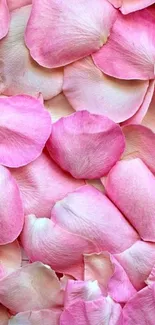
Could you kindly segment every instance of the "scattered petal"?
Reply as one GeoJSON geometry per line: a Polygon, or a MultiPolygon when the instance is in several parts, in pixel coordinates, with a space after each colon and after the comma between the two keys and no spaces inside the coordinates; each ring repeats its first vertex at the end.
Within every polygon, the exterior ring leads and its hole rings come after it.
{"type": "Polygon", "coordinates": [[[22,258],[21,255],[21,250],[18,242],[17,240],[13,242],[6,245],[1,245],[0,248],[0,278],[7,275],[11,273],[15,270],[19,268],[21,265],[22,258]]]}
{"type": "Polygon", "coordinates": [[[148,110],[142,121],[142,125],[143,125],[149,128],[154,132],[155,132],[155,93],[154,91],[154,95],[151,102],[148,110]]]}
{"type": "Polygon", "coordinates": [[[51,116],[53,123],[60,119],[62,117],[67,116],[73,113],[74,113],[74,111],[72,107],[69,103],[67,99],[63,93],[62,93],[57,96],[49,100],[44,102],[44,104],[51,116]]]}
{"type": "Polygon", "coordinates": [[[149,285],[153,283],[155,283],[155,265],[154,265],[151,271],[151,272],[148,277],[146,281],[144,282],[148,285],[149,285]]]}
{"type": "Polygon", "coordinates": [[[44,325],[42,324],[49,325],[59,325],[60,312],[57,312],[52,310],[44,309],[46,310],[33,311],[29,311],[17,314],[17,315],[10,319],[8,325],[44,325]]]}
{"type": "Polygon", "coordinates": [[[10,17],[8,8],[7,3],[7,1],[5,0],[1,0],[0,3],[0,39],[1,39],[6,36],[7,32],[8,34],[9,27],[10,17]]]}
{"type": "Polygon", "coordinates": [[[117,8],[119,8],[122,13],[124,14],[128,14],[135,11],[143,9],[155,3],[155,0],[145,0],[141,1],[137,0],[107,0],[117,8]]]}

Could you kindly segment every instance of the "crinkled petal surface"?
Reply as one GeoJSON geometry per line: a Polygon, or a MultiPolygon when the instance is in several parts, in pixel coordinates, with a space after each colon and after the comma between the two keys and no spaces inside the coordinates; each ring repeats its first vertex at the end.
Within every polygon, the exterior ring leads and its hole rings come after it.
{"type": "Polygon", "coordinates": [[[0,165],[0,220],[0,245],[4,245],[13,242],[19,235],[22,229],[24,221],[24,216],[22,204],[20,195],[18,187],[16,182],[12,176],[8,169],[0,165]]]}
{"type": "Polygon", "coordinates": [[[69,115],[75,112],[74,110],[63,93],[58,94],[60,95],[54,97],[54,98],[45,101],[44,104],[51,116],[53,123],[60,119],[62,117],[68,116],[69,115]]]}
{"type": "Polygon", "coordinates": [[[3,325],[8,325],[9,316],[7,310],[4,306],[0,304],[0,324],[3,325]]]}
{"type": "Polygon", "coordinates": [[[68,174],[62,171],[56,164],[52,159],[50,159],[49,155],[44,151],[36,160],[25,166],[20,168],[15,169],[10,169],[11,173],[16,180],[19,187],[23,204],[25,215],[32,213],[37,215],[37,217],[51,217],[51,210],[54,205],[57,201],[61,199],[68,193],[73,191],[80,186],[84,185],[84,181],[80,180],[75,180],[68,174]]]}
{"type": "Polygon", "coordinates": [[[1,77],[0,88],[0,92],[8,96],[13,95],[26,94],[36,96],[42,92],[43,98],[47,100],[60,93],[62,89],[63,77],[63,69],[47,69],[40,66],[31,58],[28,50],[24,42],[24,32],[31,10],[31,6],[26,6],[12,12],[11,17],[11,23],[8,35],[4,39],[0,41],[0,67],[1,77]]]}
{"type": "Polygon", "coordinates": [[[7,3],[10,11],[14,10],[21,7],[28,5],[32,3],[32,0],[7,0],[7,3]]]}
{"type": "Polygon", "coordinates": [[[33,2],[31,16],[26,30],[25,39],[27,46],[30,50],[31,56],[41,65],[49,68],[62,66],[70,63],[88,55],[96,51],[106,42],[110,32],[110,30],[117,16],[117,12],[109,2],[105,0],[95,0],[97,1],[81,0],[76,1],[74,0],[67,1],[55,0],[51,1],[45,0],[34,0],[33,2]]]}
{"type": "Polygon", "coordinates": [[[10,319],[8,325],[48,325],[59,325],[60,312],[57,312],[52,310],[44,309],[46,310],[33,311],[29,311],[17,314],[17,315],[10,319]]]}
{"type": "Polygon", "coordinates": [[[40,101],[34,98],[27,96],[14,96],[9,98],[0,98],[0,117],[1,115],[0,124],[0,163],[8,167],[17,167],[25,165],[37,158],[40,155],[49,136],[51,131],[51,119],[49,114],[44,108],[40,101]]]}
{"type": "Polygon", "coordinates": [[[155,257],[155,244],[153,243],[146,242],[140,241],[138,241],[128,249],[123,252],[119,254],[116,254],[115,256],[119,262],[121,264],[128,275],[130,280],[136,289],[138,290],[142,289],[145,285],[145,283],[154,265],[155,257]]]}
{"type": "Polygon", "coordinates": [[[104,115],[116,122],[121,122],[125,120],[134,115],[141,105],[143,101],[149,85],[149,81],[133,80],[121,80],[110,77],[101,72],[94,64],[91,58],[86,58],[65,67],[64,74],[64,79],[63,90],[66,96],[71,104],[75,110],[83,110],[87,109],[89,112],[104,115]]]}
{"type": "Polygon", "coordinates": [[[1,39],[6,36],[6,35],[8,32],[9,28],[10,16],[7,4],[7,1],[5,0],[1,0],[0,3],[0,39],[1,39]]]}
{"type": "Polygon", "coordinates": [[[7,275],[17,269],[21,266],[22,259],[20,246],[17,240],[13,242],[5,245],[1,245],[0,248],[0,278],[7,275]]]}
{"type": "Polygon", "coordinates": [[[136,159],[120,161],[112,168],[106,180],[105,185],[106,192],[109,197],[124,215],[138,232],[141,238],[146,241],[151,241],[155,242],[155,177],[143,162],[141,159],[137,158],[136,159]]]}
{"type": "Polygon", "coordinates": [[[16,313],[31,310],[37,310],[61,306],[62,300],[60,285],[59,281],[54,271],[52,271],[49,267],[42,264],[42,263],[37,262],[25,266],[21,268],[4,278],[0,280],[0,302],[9,309],[12,313],[16,313]]]}
{"type": "Polygon", "coordinates": [[[53,124],[51,135],[47,143],[47,148],[51,156],[60,167],[71,174],[74,178],[89,179],[99,178],[108,173],[111,168],[119,159],[125,148],[125,143],[123,134],[119,126],[104,116],[92,114],[86,111],[80,111],[66,117],[62,118],[53,124]]]}
{"type": "Polygon", "coordinates": [[[25,251],[27,255],[31,261],[35,261],[39,260],[49,265],[56,271],[60,273],[64,273],[72,276],[76,278],[81,279],[83,274],[83,253],[90,253],[94,251],[98,251],[98,248],[91,241],[84,237],[76,235],[64,229],[51,220],[44,218],[37,218],[33,215],[30,215],[25,218],[25,225],[21,237],[21,241],[25,251]]]}
{"type": "Polygon", "coordinates": [[[147,287],[140,291],[130,300],[128,302],[125,306],[123,310],[123,324],[126,325],[146,325],[146,324],[150,325],[154,325],[155,315],[155,307],[154,309],[155,303],[155,284],[150,285],[152,286],[147,287]]]}
{"type": "Polygon", "coordinates": [[[124,14],[128,14],[135,11],[143,9],[155,3],[155,1],[153,0],[121,0],[107,0],[117,8],[119,8],[122,13],[124,14]]]}
{"type": "Polygon", "coordinates": [[[67,230],[75,234],[83,236],[95,243],[100,250],[107,250],[110,252],[114,253],[122,251],[131,246],[137,239],[137,234],[134,229],[130,226],[123,216],[119,211],[106,196],[92,186],[86,185],[69,194],[64,198],[64,199],[56,203],[52,210],[51,218],[53,222],[67,230]]]}
{"type": "Polygon", "coordinates": [[[93,59],[97,66],[105,73],[114,77],[124,79],[140,79],[144,80],[153,79],[155,75],[154,73],[155,59],[155,31],[154,27],[155,21],[155,10],[154,6],[131,14],[127,16],[124,16],[120,13],[118,18],[115,23],[107,43],[100,50],[93,54],[93,59]]]}

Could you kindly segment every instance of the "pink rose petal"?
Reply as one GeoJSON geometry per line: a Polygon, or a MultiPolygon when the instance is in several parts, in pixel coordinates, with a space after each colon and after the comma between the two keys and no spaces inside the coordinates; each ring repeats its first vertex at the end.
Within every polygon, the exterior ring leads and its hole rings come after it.
{"type": "Polygon", "coordinates": [[[56,203],[52,210],[51,219],[55,223],[62,228],[75,234],[87,238],[93,242],[100,250],[107,250],[113,253],[120,252],[131,246],[137,239],[137,234],[133,228],[128,223],[123,216],[105,195],[93,187],[88,185],[82,187],[69,194],[62,200],[56,203]]]}
{"type": "Polygon", "coordinates": [[[128,14],[135,11],[143,9],[155,3],[155,1],[153,0],[141,0],[143,1],[137,0],[107,0],[117,8],[119,8],[122,13],[124,14],[128,14]]]}
{"type": "Polygon", "coordinates": [[[155,132],[155,93],[154,91],[154,95],[151,102],[148,110],[142,121],[142,125],[143,125],[149,128],[154,132],[155,132]]]}
{"type": "Polygon", "coordinates": [[[151,272],[148,277],[146,281],[144,282],[148,285],[149,285],[153,283],[155,283],[155,265],[154,265],[151,271],[151,272]]]}
{"type": "Polygon", "coordinates": [[[69,103],[67,99],[63,93],[62,93],[57,96],[51,99],[44,102],[45,108],[47,108],[47,109],[51,116],[53,123],[60,119],[62,117],[67,116],[73,113],[74,113],[74,111],[72,107],[69,103]]]}
{"type": "Polygon", "coordinates": [[[0,278],[7,275],[11,273],[15,270],[19,268],[21,265],[22,258],[21,255],[21,250],[18,242],[17,240],[13,242],[6,245],[1,245],[0,248],[0,278]]]}
{"type": "Polygon", "coordinates": [[[78,111],[87,109],[89,112],[104,115],[116,122],[121,122],[125,120],[134,115],[141,106],[148,89],[149,81],[131,80],[127,81],[112,78],[106,75],[99,70],[93,63],[91,58],[86,58],[70,65],[65,67],[64,74],[64,81],[63,90],[66,96],[74,109],[78,111]]]}
{"type": "Polygon", "coordinates": [[[63,172],[49,156],[47,152],[43,152],[36,160],[26,166],[20,168],[14,169],[10,169],[11,173],[16,180],[20,190],[25,214],[33,213],[37,215],[37,217],[46,217],[50,218],[52,208],[56,202],[64,197],[68,193],[73,191],[80,186],[84,185],[84,181],[78,180],[73,179],[70,175],[63,172]]]}
{"type": "Polygon", "coordinates": [[[13,242],[19,235],[22,229],[24,221],[24,217],[22,204],[18,187],[16,182],[12,176],[8,169],[0,165],[0,194],[1,192],[0,199],[0,245],[4,245],[13,242]]]}
{"type": "Polygon", "coordinates": [[[9,315],[6,308],[2,305],[0,305],[0,324],[3,325],[8,325],[9,315]]]}
{"type": "Polygon", "coordinates": [[[5,325],[9,325],[49,325],[59,325],[60,312],[52,311],[54,310],[44,309],[46,310],[33,311],[29,311],[21,313],[18,313],[17,315],[10,319],[8,324],[5,325]]]}
{"type": "Polygon", "coordinates": [[[61,306],[62,302],[62,297],[59,280],[53,271],[48,267],[43,265],[42,263],[36,262],[37,263],[30,264],[23,267],[14,272],[1,280],[0,281],[0,302],[9,309],[12,313],[16,313],[31,310],[37,310],[61,306]]]}
{"type": "Polygon", "coordinates": [[[113,202],[129,221],[138,232],[141,238],[146,241],[151,241],[155,242],[155,177],[143,162],[142,160],[137,158],[138,159],[127,160],[121,161],[116,164],[111,170],[106,180],[105,185],[106,192],[110,198],[113,202]]]}
{"type": "Polygon", "coordinates": [[[47,69],[40,66],[31,58],[28,50],[24,42],[24,31],[30,15],[31,10],[31,6],[26,6],[12,12],[11,17],[11,22],[9,31],[8,35],[4,39],[0,41],[0,62],[3,62],[1,70],[1,75],[0,92],[8,96],[13,95],[26,94],[36,96],[42,92],[43,98],[47,100],[57,95],[61,92],[62,88],[63,78],[63,69],[47,69]]]}
{"type": "Polygon", "coordinates": [[[93,54],[93,58],[96,65],[105,73],[109,75],[117,78],[126,79],[141,79],[143,80],[154,79],[155,54],[155,31],[154,27],[155,21],[155,8],[151,7],[151,8],[136,12],[126,16],[120,14],[114,25],[111,33],[107,43],[97,52],[93,54]]]}
{"type": "Polygon", "coordinates": [[[53,124],[51,135],[47,143],[47,148],[51,156],[60,167],[71,174],[74,178],[84,178],[88,179],[99,178],[107,173],[120,157],[124,150],[125,146],[124,138],[121,130],[119,126],[104,116],[92,114],[86,111],[80,111],[82,112],[77,112],[67,117],[62,118],[53,124]]]}
{"type": "Polygon", "coordinates": [[[11,11],[24,6],[28,5],[32,3],[32,0],[7,0],[8,6],[10,10],[11,11]]]}
{"type": "Polygon", "coordinates": [[[26,30],[25,39],[27,46],[30,50],[31,55],[40,65],[51,68],[62,66],[77,60],[88,55],[97,50],[106,42],[110,32],[110,30],[117,16],[117,12],[109,2],[105,0],[96,0],[95,2],[92,0],[79,0],[75,2],[75,0],[66,1],[54,0],[52,2],[47,0],[34,0],[33,2],[31,16],[26,30]]]}
{"type": "Polygon", "coordinates": [[[51,120],[49,115],[47,111],[45,111],[43,105],[37,100],[31,97],[27,96],[16,96],[8,98],[0,98],[0,117],[1,115],[0,124],[0,138],[1,142],[0,149],[0,163],[6,166],[11,167],[17,167],[25,165],[37,158],[41,153],[46,142],[50,134],[51,130],[51,120]]]}
{"type": "Polygon", "coordinates": [[[7,1],[5,0],[1,0],[0,3],[0,39],[1,39],[6,36],[7,32],[8,34],[9,27],[10,17],[8,8],[7,3],[7,1]]]}

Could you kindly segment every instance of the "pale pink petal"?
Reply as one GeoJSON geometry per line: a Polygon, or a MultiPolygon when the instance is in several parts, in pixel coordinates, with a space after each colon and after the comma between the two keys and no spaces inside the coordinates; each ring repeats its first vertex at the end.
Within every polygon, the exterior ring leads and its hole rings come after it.
{"type": "Polygon", "coordinates": [[[122,128],[123,132],[125,136],[126,142],[126,147],[122,158],[126,160],[132,159],[135,158],[141,158],[143,161],[149,168],[154,174],[155,172],[155,133],[153,133],[150,129],[145,127],[141,125],[129,125],[122,128]]]}
{"type": "Polygon", "coordinates": [[[102,289],[103,293],[108,293],[114,300],[118,302],[123,303],[129,300],[136,292],[135,288],[134,288],[129,279],[126,273],[122,267],[118,262],[113,256],[106,252],[101,252],[103,253],[95,254],[84,255],[85,266],[84,279],[87,280],[92,280],[97,279],[102,289]]]}
{"type": "Polygon", "coordinates": [[[0,39],[1,39],[6,36],[6,35],[8,32],[9,28],[10,16],[7,4],[7,1],[5,0],[1,0],[0,3],[0,39]]]}
{"type": "Polygon", "coordinates": [[[11,273],[15,270],[19,268],[21,265],[22,258],[21,255],[21,251],[20,246],[17,240],[13,242],[5,245],[1,245],[0,248],[0,278],[7,275],[11,273]]]}
{"type": "Polygon", "coordinates": [[[123,325],[154,325],[155,323],[155,284],[151,285],[151,286],[147,287],[140,291],[130,300],[128,302],[125,306],[123,310],[123,325]]]}
{"type": "Polygon", "coordinates": [[[47,69],[40,66],[31,58],[28,50],[24,42],[24,32],[31,10],[31,6],[26,6],[12,12],[11,17],[11,23],[8,35],[4,39],[0,41],[0,53],[1,73],[0,92],[8,96],[13,95],[26,94],[36,96],[40,93],[42,93],[44,99],[47,100],[60,93],[62,89],[63,77],[63,69],[47,69]]]}
{"type": "Polygon", "coordinates": [[[27,46],[30,50],[31,55],[40,65],[51,68],[62,66],[77,60],[90,54],[99,49],[106,43],[111,28],[117,16],[117,12],[109,2],[105,0],[96,0],[95,2],[92,0],[78,0],[75,4],[75,0],[66,1],[52,0],[54,1],[43,0],[34,0],[33,2],[31,16],[26,31],[25,39],[27,46]]]}
{"type": "Polygon", "coordinates": [[[89,112],[104,115],[116,122],[121,122],[127,119],[135,114],[142,104],[149,85],[149,81],[131,80],[123,80],[115,79],[106,75],[99,70],[93,63],[91,58],[89,57],[76,62],[70,65],[65,67],[64,74],[64,81],[63,90],[66,96],[74,109],[78,111],[87,109],[89,112]]]}
{"type": "Polygon", "coordinates": [[[135,11],[143,9],[155,3],[155,0],[141,0],[143,1],[137,0],[107,0],[117,8],[119,8],[122,13],[124,14],[128,14],[135,11]]]}
{"type": "Polygon", "coordinates": [[[121,264],[128,275],[130,280],[136,289],[139,290],[145,286],[145,283],[154,265],[155,257],[155,244],[153,243],[146,242],[140,241],[138,241],[128,249],[121,253],[120,254],[116,254],[115,256],[119,262],[121,264]]]}
{"type": "Polygon", "coordinates": [[[155,241],[155,177],[143,162],[141,159],[137,158],[136,159],[120,161],[112,168],[106,180],[105,185],[106,192],[110,198],[113,202],[129,221],[137,231],[142,239],[146,241],[155,241]]]}
{"type": "Polygon", "coordinates": [[[16,180],[20,190],[25,214],[33,213],[37,215],[37,217],[50,217],[52,208],[56,202],[64,197],[68,193],[73,191],[80,186],[84,185],[84,181],[80,180],[75,180],[68,174],[62,171],[56,164],[49,156],[46,152],[43,152],[35,161],[23,167],[15,169],[10,169],[11,173],[16,180]]]}
{"type": "Polygon", "coordinates": [[[9,315],[6,308],[2,305],[0,303],[0,325],[8,325],[9,315]]]}
{"type": "Polygon", "coordinates": [[[15,316],[10,319],[8,324],[5,325],[9,325],[49,325],[59,325],[60,312],[58,312],[48,309],[43,309],[45,310],[33,311],[29,311],[21,313],[19,313],[15,316]]]}
{"type": "Polygon", "coordinates": [[[37,262],[25,266],[12,273],[6,277],[0,280],[0,302],[9,309],[12,313],[16,313],[31,310],[37,310],[55,307],[60,307],[62,303],[62,298],[63,298],[61,294],[60,283],[54,271],[50,269],[50,267],[46,266],[39,262],[37,262]]]}
{"type": "Polygon", "coordinates": [[[106,297],[108,298],[103,298],[97,299],[93,301],[79,301],[73,304],[64,310],[60,318],[60,325],[66,325],[70,324],[75,325],[102,325],[100,324],[109,325],[121,325],[122,323],[122,314],[121,305],[117,304],[110,299],[110,297],[106,297]]]}
{"type": "Polygon", "coordinates": [[[149,128],[154,132],[155,132],[155,93],[154,91],[154,95],[151,102],[148,110],[142,121],[142,125],[143,125],[149,128]]]}
{"type": "Polygon", "coordinates": [[[7,0],[7,3],[10,11],[14,10],[21,7],[28,5],[32,3],[32,0],[7,0]]]}
{"type": "Polygon", "coordinates": [[[144,282],[148,285],[149,285],[153,283],[155,283],[155,265],[154,265],[151,271],[151,272],[148,277],[146,281],[144,282]]]}
{"type": "Polygon", "coordinates": [[[154,73],[155,67],[155,31],[154,27],[155,21],[155,8],[151,7],[149,9],[145,9],[141,11],[136,12],[126,16],[123,16],[120,12],[119,16],[114,25],[108,41],[100,50],[93,54],[93,58],[96,65],[105,73],[114,77],[124,79],[140,79],[144,80],[153,79],[155,75],[154,73]]]}
{"type": "Polygon", "coordinates": [[[83,253],[90,253],[94,251],[98,251],[96,245],[86,238],[72,233],[66,230],[59,226],[53,221],[46,218],[37,218],[33,215],[30,215],[25,218],[25,223],[21,237],[21,241],[25,251],[27,255],[31,261],[35,261],[39,260],[46,264],[50,265],[56,272],[63,273],[70,275],[76,278],[81,279],[83,274],[83,253]]]}
{"type": "Polygon", "coordinates": [[[63,118],[62,118],[53,124],[51,136],[47,142],[47,148],[52,158],[61,168],[70,173],[73,177],[78,178],[92,179],[99,178],[107,173],[120,157],[124,151],[125,145],[124,137],[119,126],[105,116],[91,114],[87,111],[80,111],[63,118]]]}
{"type": "Polygon", "coordinates": [[[100,250],[107,250],[112,253],[116,252],[120,252],[131,246],[137,239],[137,234],[133,228],[128,223],[123,216],[106,196],[92,186],[86,185],[82,187],[69,194],[63,199],[55,204],[52,210],[51,218],[56,224],[73,233],[87,238],[97,245],[100,250]]]}
{"type": "Polygon", "coordinates": [[[22,229],[24,221],[24,217],[22,204],[18,187],[16,182],[12,176],[8,169],[0,165],[0,220],[0,245],[4,245],[13,242],[19,235],[22,229]]]}
{"type": "Polygon", "coordinates": [[[49,100],[44,102],[45,108],[47,108],[47,109],[51,116],[53,122],[55,122],[61,118],[62,117],[67,116],[73,113],[74,113],[74,111],[72,107],[69,103],[67,99],[63,93],[62,93],[57,96],[49,100]]]}

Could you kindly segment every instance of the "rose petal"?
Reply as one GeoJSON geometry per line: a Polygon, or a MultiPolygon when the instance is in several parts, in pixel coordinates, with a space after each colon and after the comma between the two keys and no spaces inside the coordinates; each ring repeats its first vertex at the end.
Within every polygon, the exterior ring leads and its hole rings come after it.
{"type": "Polygon", "coordinates": [[[137,235],[134,230],[123,217],[123,216],[111,202],[108,198],[99,191],[93,187],[88,185],[82,187],[69,194],[62,200],[56,203],[52,210],[51,219],[59,226],[73,233],[87,238],[97,245],[100,250],[107,250],[112,253],[119,252],[124,250],[131,245],[137,240],[137,235]]]}
{"type": "Polygon", "coordinates": [[[71,174],[74,178],[83,178],[90,179],[99,178],[107,173],[120,157],[124,150],[125,146],[124,138],[121,130],[119,126],[104,116],[92,114],[86,111],[81,111],[64,118],[62,118],[53,124],[51,135],[47,143],[47,148],[51,156],[60,167],[71,174]]]}
{"type": "Polygon", "coordinates": [[[8,325],[9,316],[7,310],[4,306],[0,305],[0,324],[3,325],[8,325]]]}
{"type": "Polygon", "coordinates": [[[57,272],[61,273],[65,273],[81,280],[83,272],[83,253],[89,253],[95,251],[99,251],[96,245],[86,238],[71,233],[58,226],[56,223],[51,220],[44,218],[37,218],[33,215],[26,216],[24,228],[21,237],[21,241],[25,251],[27,255],[31,261],[35,261],[39,260],[49,265],[57,272]]]}
{"type": "Polygon", "coordinates": [[[121,264],[128,275],[130,280],[136,289],[138,290],[142,289],[145,285],[145,283],[154,265],[155,257],[155,244],[141,241],[138,241],[128,249],[121,253],[120,254],[116,254],[115,256],[119,262],[121,264]]]}
{"type": "Polygon", "coordinates": [[[37,217],[50,217],[52,208],[56,202],[58,200],[62,199],[67,193],[71,192],[80,186],[84,185],[84,181],[80,180],[75,180],[69,175],[63,172],[49,156],[45,151],[34,161],[26,166],[16,169],[10,169],[13,176],[16,180],[20,190],[25,214],[33,213],[37,215],[37,217]]]}
{"type": "Polygon", "coordinates": [[[155,54],[155,31],[154,27],[155,21],[155,8],[151,7],[151,8],[136,12],[126,16],[120,14],[114,25],[111,33],[107,43],[97,52],[93,54],[93,58],[96,65],[105,73],[109,75],[117,78],[126,79],[141,79],[143,80],[154,79],[155,54]]]}
{"type": "Polygon", "coordinates": [[[6,36],[7,32],[8,34],[9,27],[10,17],[8,8],[7,3],[7,1],[5,0],[1,0],[0,3],[0,39],[1,39],[6,36]]]}
{"type": "Polygon", "coordinates": [[[22,204],[18,187],[17,186],[16,182],[10,173],[8,169],[0,165],[0,194],[1,192],[0,201],[0,245],[4,245],[13,242],[19,235],[22,229],[24,221],[24,217],[22,204]]]}
{"type": "Polygon", "coordinates": [[[107,0],[117,8],[119,8],[122,13],[124,14],[128,14],[135,11],[143,9],[153,4],[154,4],[155,1],[153,0],[145,0],[141,1],[137,0],[107,0]]]}
{"type": "Polygon", "coordinates": [[[7,275],[11,273],[15,270],[19,268],[21,265],[22,258],[21,257],[21,250],[18,242],[17,240],[7,245],[1,245],[0,248],[0,278],[7,275]]]}
{"type": "Polygon", "coordinates": [[[54,272],[48,267],[43,265],[42,263],[37,262],[25,266],[12,273],[6,277],[0,280],[0,302],[9,309],[12,313],[16,313],[31,310],[37,310],[61,306],[62,300],[60,289],[60,284],[58,279],[54,272]]]}
{"type": "Polygon", "coordinates": [[[0,87],[1,93],[9,96],[12,95],[26,94],[36,96],[42,92],[43,98],[47,100],[60,93],[62,89],[63,77],[63,69],[47,69],[40,66],[31,58],[28,50],[25,45],[24,40],[24,31],[28,21],[30,14],[31,10],[31,6],[26,6],[12,12],[11,17],[11,22],[9,32],[7,36],[0,43],[0,62],[3,62],[1,74],[1,78],[0,87]]]}
{"type": "Polygon", "coordinates": [[[65,67],[64,74],[64,81],[63,90],[66,96],[71,104],[75,110],[82,110],[87,109],[90,113],[102,114],[108,117],[116,122],[121,122],[125,120],[134,115],[141,105],[143,101],[148,88],[149,82],[145,81],[134,80],[126,81],[112,78],[102,73],[93,63],[91,58],[86,58],[70,65],[65,67]]]}
{"type": "Polygon", "coordinates": [[[72,107],[69,103],[67,99],[63,93],[62,93],[57,96],[49,100],[44,102],[44,104],[51,116],[53,123],[60,119],[62,117],[67,116],[73,113],[74,113],[74,111],[72,107]]]}
{"type": "Polygon", "coordinates": [[[142,125],[143,125],[149,128],[154,132],[155,132],[155,93],[154,91],[154,95],[151,102],[148,110],[142,121],[142,125]]]}
{"type": "Polygon", "coordinates": [[[146,281],[144,282],[148,285],[149,285],[153,283],[155,283],[155,265],[154,265],[151,271],[151,272],[148,277],[146,281]]]}
{"type": "Polygon", "coordinates": [[[8,6],[10,11],[14,10],[21,7],[28,5],[32,3],[32,0],[7,0],[8,6]]]}
{"type": "Polygon", "coordinates": [[[110,198],[114,203],[130,222],[133,226],[138,232],[141,238],[146,241],[155,241],[155,177],[147,167],[142,161],[143,160],[136,158],[138,159],[127,160],[121,161],[116,164],[111,170],[106,180],[105,185],[106,192],[110,198]]]}
{"type": "Polygon", "coordinates": [[[26,31],[25,39],[27,46],[30,50],[31,56],[41,65],[49,68],[63,66],[76,60],[86,56],[99,49],[106,41],[113,23],[117,17],[117,13],[110,3],[105,0],[98,0],[94,1],[84,0],[79,0],[76,4],[74,0],[66,1],[53,0],[52,2],[45,0],[34,0],[33,2],[31,16],[26,31]]]}
{"type": "Polygon", "coordinates": [[[60,312],[57,312],[52,310],[44,309],[46,310],[33,311],[29,311],[17,314],[17,315],[10,319],[8,325],[44,325],[42,324],[49,325],[59,325],[60,312]]]}

